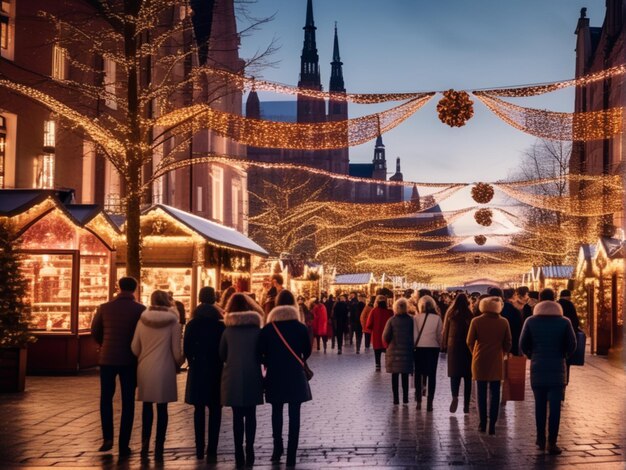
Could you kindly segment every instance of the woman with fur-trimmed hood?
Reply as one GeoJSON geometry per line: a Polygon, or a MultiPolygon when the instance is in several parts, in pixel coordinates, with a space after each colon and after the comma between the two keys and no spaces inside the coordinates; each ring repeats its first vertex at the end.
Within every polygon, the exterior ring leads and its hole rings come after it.
{"type": "Polygon", "coordinates": [[[263,382],[260,359],[258,355],[258,346],[263,312],[254,301],[244,294],[236,293],[231,298],[227,306],[224,321],[226,327],[220,342],[219,353],[224,364],[221,383],[221,395],[222,405],[233,407],[233,429],[235,449],[235,459],[237,468],[243,468],[246,464],[251,467],[254,463],[254,444],[256,429],[256,406],[263,403],[263,382]],[[243,448],[244,430],[246,438],[246,446],[245,457],[243,448]]]}
{"type": "Polygon", "coordinates": [[[536,402],[535,411],[537,434],[536,445],[543,451],[546,446],[546,430],[547,408],[549,403],[550,413],[548,428],[548,449],[551,454],[557,455],[561,453],[561,449],[556,445],[559,430],[561,401],[567,380],[566,358],[576,350],[576,337],[570,320],[563,316],[563,311],[561,305],[554,301],[542,301],[535,306],[532,316],[528,318],[524,324],[520,338],[520,350],[531,360],[530,371],[531,385],[536,402]]]}
{"type": "Polygon", "coordinates": [[[283,404],[288,403],[289,423],[287,454],[287,466],[295,466],[299,436],[301,403],[312,400],[311,390],[302,365],[289,349],[303,362],[311,355],[311,345],[306,326],[299,321],[299,314],[293,294],[285,289],[278,294],[276,305],[268,317],[268,323],[261,332],[259,343],[260,358],[267,369],[265,384],[265,393],[266,401],[272,404],[272,432],[274,439],[272,462],[279,462],[284,450],[282,435],[283,425],[283,404]]]}
{"type": "Polygon", "coordinates": [[[487,424],[487,387],[490,392],[489,421],[489,434],[495,434],[495,425],[497,420],[500,403],[500,389],[503,376],[503,358],[511,349],[512,342],[511,333],[508,321],[500,315],[504,305],[503,299],[498,296],[489,296],[479,301],[479,311],[483,314],[471,320],[466,343],[472,354],[472,377],[477,383],[477,398],[480,422],[479,427],[479,432],[485,432],[487,424]]]}
{"type": "Polygon", "coordinates": [[[145,457],[148,453],[153,420],[153,404],[156,404],[157,416],[156,442],[154,456],[156,461],[163,460],[164,444],[167,429],[168,413],[167,406],[168,402],[176,402],[178,398],[177,392],[176,369],[183,362],[183,355],[181,345],[181,328],[178,315],[173,309],[167,292],[158,290],[152,293],[150,306],[143,312],[137,325],[131,345],[132,352],[138,358],[137,377],[137,400],[143,402],[142,419],[142,444],[141,455],[145,457]]]}
{"type": "Polygon", "coordinates": [[[403,403],[407,404],[409,401],[409,374],[413,374],[413,353],[414,347],[413,336],[414,322],[412,317],[408,313],[408,301],[404,298],[400,298],[393,305],[394,316],[386,323],[382,337],[383,341],[387,346],[385,358],[386,367],[386,371],[392,374],[392,384],[393,400],[395,405],[399,404],[399,379],[401,375],[403,395],[403,403]]]}

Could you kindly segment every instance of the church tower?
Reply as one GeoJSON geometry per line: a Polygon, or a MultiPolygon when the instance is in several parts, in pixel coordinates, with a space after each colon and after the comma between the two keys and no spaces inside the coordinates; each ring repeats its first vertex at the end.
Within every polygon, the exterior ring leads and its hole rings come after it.
{"type": "MultiPolygon", "coordinates": [[[[339,42],[336,22],[335,24],[333,52],[333,60],[331,63],[331,74],[329,90],[332,93],[345,95],[346,91],[345,87],[341,60],[339,50],[339,42]]],[[[344,147],[331,150],[331,171],[343,174],[348,174],[349,170],[349,154],[347,130],[346,130],[344,147]]],[[[348,119],[348,103],[344,100],[333,99],[331,98],[328,103],[328,121],[342,121],[348,119]]]]}
{"type": "MultiPolygon", "coordinates": [[[[386,180],[386,162],[385,147],[382,140],[382,136],[379,134],[376,140],[376,142],[373,163],[372,179],[377,180],[386,180]]],[[[377,201],[387,201],[388,191],[387,185],[380,185],[372,184],[372,190],[373,194],[371,196],[372,200],[377,201]]]]}
{"type": "MultiPolygon", "coordinates": [[[[304,41],[301,58],[301,62],[300,79],[297,86],[300,88],[322,91],[322,86],[320,77],[319,58],[316,43],[316,37],[315,33],[316,29],[314,22],[312,0],[307,0],[307,4],[306,19],[304,28],[304,41]]],[[[297,120],[299,123],[314,122],[322,122],[326,120],[325,109],[325,101],[320,98],[314,98],[298,95],[297,100],[297,120]]]]}

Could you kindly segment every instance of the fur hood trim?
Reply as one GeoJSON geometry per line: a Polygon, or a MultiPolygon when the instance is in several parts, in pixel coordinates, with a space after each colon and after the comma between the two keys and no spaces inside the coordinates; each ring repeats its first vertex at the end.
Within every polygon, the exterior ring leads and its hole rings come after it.
{"type": "Polygon", "coordinates": [[[479,309],[481,313],[494,313],[499,314],[502,312],[504,304],[503,299],[497,296],[493,296],[491,297],[487,297],[482,299],[479,304],[479,309]]]}
{"type": "Polygon", "coordinates": [[[145,309],[140,318],[141,322],[148,327],[157,329],[166,327],[179,320],[178,313],[173,311],[172,309],[164,310],[155,310],[145,309]]]}
{"type": "Polygon", "coordinates": [[[552,301],[541,301],[534,307],[533,312],[533,316],[563,316],[563,311],[561,306],[558,302],[552,301]]]}
{"type": "Polygon", "coordinates": [[[255,326],[260,328],[262,323],[262,319],[261,315],[254,311],[247,311],[243,312],[234,312],[225,314],[224,323],[226,327],[245,326],[255,326]]]}
{"type": "Polygon", "coordinates": [[[283,305],[282,306],[278,306],[272,309],[267,318],[267,323],[276,322],[294,320],[300,321],[300,314],[297,307],[293,306],[283,305]]]}

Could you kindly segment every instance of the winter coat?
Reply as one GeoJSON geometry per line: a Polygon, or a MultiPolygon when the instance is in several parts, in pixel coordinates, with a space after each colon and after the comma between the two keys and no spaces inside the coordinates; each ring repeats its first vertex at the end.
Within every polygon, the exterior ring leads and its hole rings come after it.
{"type": "Polygon", "coordinates": [[[422,348],[441,348],[442,322],[440,315],[431,313],[427,314],[423,313],[417,313],[413,319],[415,325],[413,331],[413,340],[417,347],[422,348]],[[417,341],[420,330],[423,330],[418,344],[417,341]]]}
{"type": "Polygon", "coordinates": [[[512,341],[511,354],[517,356],[521,355],[519,348],[519,339],[524,321],[522,314],[512,303],[505,301],[501,316],[507,320],[511,331],[512,341]]]}
{"type": "Polygon", "coordinates": [[[351,307],[350,316],[350,320],[353,331],[357,332],[361,332],[363,328],[361,321],[361,314],[365,307],[366,306],[364,302],[358,301],[351,307]]]}
{"type": "Polygon", "coordinates": [[[393,312],[388,309],[384,309],[377,307],[370,312],[367,324],[367,329],[370,330],[372,335],[371,340],[373,349],[385,349],[382,339],[382,335],[387,322],[387,321],[393,317],[393,312]]]}
{"type": "Polygon", "coordinates": [[[342,301],[338,301],[334,306],[332,314],[333,324],[335,331],[335,335],[340,335],[344,333],[347,329],[348,323],[349,310],[349,306],[347,302],[342,301]]]}
{"type": "Polygon", "coordinates": [[[111,301],[100,305],[92,321],[91,329],[94,340],[100,345],[99,358],[99,365],[123,366],[136,364],[136,359],[131,350],[131,344],[138,321],[146,307],[135,301],[134,294],[127,292],[122,292],[111,301]]]}
{"type": "Polygon", "coordinates": [[[413,318],[405,312],[401,314],[396,314],[386,323],[382,337],[383,341],[387,346],[385,357],[386,372],[390,373],[406,373],[408,374],[413,372],[414,356],[413,330],[414,326],[413,318]]]}
{"type": "Polygon", "coordinates": [[[157,310],[146,309],[143,313],[137,325],[131,346],[133,353],[138,357],[137,378],[137,400],[144,402],[163,403],[176,402],[178,398],[177,390],[176,369],[183,361],[183,356],[181,346],[181,329],[178,312],[171,309],[157,310]]]}
{"type": "Polygon", "coordinates": [[[467,377],[471,376],[471,365],[472,357],[471,352],[466,343],[467,336],[472,317],[468,312],[464,315],[459,314],[453,315],[453,312],[448,312],[443,330],[442,345],[447,350],[447,355],[448,377],[467,377]]]}
{"type": "Polygon", "coordinates": [[[263,403],[263,382],[260,359],[258,352],[258,344],[262,319],[261,315],[253,311],[227,313],[224,321],[226,328],[221,338],[219,350],[221,360],[225,363],[222,374],[221,389],[221,401],[224,406],[238,407],[255,406],[263,403]]]}
{"type": "Polygon", "coordinates": [[[311,344],[305,326],[298,321],[298,313],[295,307],[287,306],[279,306],[274,308],[268,317],[268,323],[261,331],[259,342],[259,350],[261,359],[267,370],[265,381],[265,398],[268,403],[300,403],[312,400],[311,391],[302,366],[285,345],[275,330],[274,325],[276,326],[294,352],[304,361],[311,355],[311,344]]]}
{"type": "Polygon", "coordinates": [[[185,402],[192,405],[217,406],[221,404],[220,396],[221,378],[223,365],[219,355],[219,347],[221,338],[225,328],[221,315],[215,307],[207,304],[201,304],[194,311],[192,320],[186,326],[184,337],[184,353],[189,365],[186,387],[185,402]]]}
{"type": "Polygon", "coordinates": [[[371,331],[367,328],[367,324],[368,320],[370,314],[373,309],[373,307],[369,305],[366,305],[361,313],[360,318],[361,323],[363,330],[364,333],[371,333],[371,331]]]}
{"type": "Polygon", "coordinates": [[[468,347],[472,353],[472,376],[474,380],[485,381],[497,381],[503,379],[503,356],[511,350],[511,334],[508,321],[499,315],[502,307],[501,299],[494,297],[487,297],[480,301],[480,311],[485,312],[471,321],[466,342],[468,347]]]}
{"type": "Polygon", "coordinates": [[[313,335],[323,337],[327,335],[327,325],[328,321],[326,309],[323,303],[317,303],[312,309],[314,317],[313,324],[313,335]]]}
{"type": "Polygon", "coordinates": [[[575,332],[579,329],[580,320],[579,320],[575,305],[570,300],[566,299],[559,299],[558,302],[562,308],[563,314],[564,317],[569,319],[571,323],[575,332]]]}
{"type": "Polygon", "coordinates": [[[533,316],[525,322],[520,339],[520,349],[531,360],[530,371],[531,387],[565,386],[567,382],[566,357],[570,356],[576,350],[576,337],[569,319],[564,317],[559,303],[552,301],[542,301],[535,306],[533,316]]]}

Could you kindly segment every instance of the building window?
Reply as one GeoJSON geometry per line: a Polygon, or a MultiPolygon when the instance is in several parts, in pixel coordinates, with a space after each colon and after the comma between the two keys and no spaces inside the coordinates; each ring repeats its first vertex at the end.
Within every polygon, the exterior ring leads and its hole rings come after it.
{"type": "Polygon", "coordinates": [[[14,48],[13,42],[14,28],[14,6],[10,0],[0,0],[0,56],[5,59],[9,60],[13,60],[14,48]]]}
{"type": "Polygon", "coordinates": [[[202,186],[197,186],[197,198],[196,209],[199,213],[203,211],[203,190],[202,186]]]}
{"type": "Polygon", "coordinates": [[[116,63],[112,60],[108,58],[104,58],[104,78],[103,76],[104,83],[103,83],[105,94],[105,105],[111,109],[115,110],[117,109],[116,94],[116,63]]]}
{"type": "Polygon", "coordinates": [[[232,227],[238,230],[239,226],[240,212],[241,185],[238,181],[233,183],[232,190],[232,200],[231,204],[232,210],[232,227]]]}
{"type": "Polygon", "coordinates": [[[5,188],[5,169],[6,147],[6,119],[2,116],[0,116],[0,188],[5,188]]]}
{"type": "Polygon", "coordinates": [[[54,120],[48,120],[44,122],[44,141],[43,145],[45,150],[43,151],[54,152],[56,136],[55,137],[56,128],[56,124],[54,120]],[[52,150],[46,150],[50,148],[52,150]]]}
{"type": "Polygon", "coordinates": [[[224,172],[222,168],[218,167],[212,167],[212,218],[223,223],[224,215],[223,186],[224,172]]]}
{"type": "Polygon", "coordinates": [[[43,189],[54,189],[55,153],[45,153],[42,157],[42,161],[40,177],[39,184],[38,186],[43,189]]]}
{"type": "Polygon", "coordinates": [[[377,186],[376,189],[376,193],[378,197],[383,197],[384,195],[384,188],[380,186],[377,186]]]}
{"type": "Polygon", "coordinates": [[[9,18],[3,14],[0,14],[0,48],[3,50],[7,50],[9,46],[9,18]]]}
{"type": "Polygon", "coordinates": [[[60,80],[64,80],[66,77],[66,69],[67,51],[63,48],[57,45],[53,45],[52,66],[52,78],[60,80]]]}

